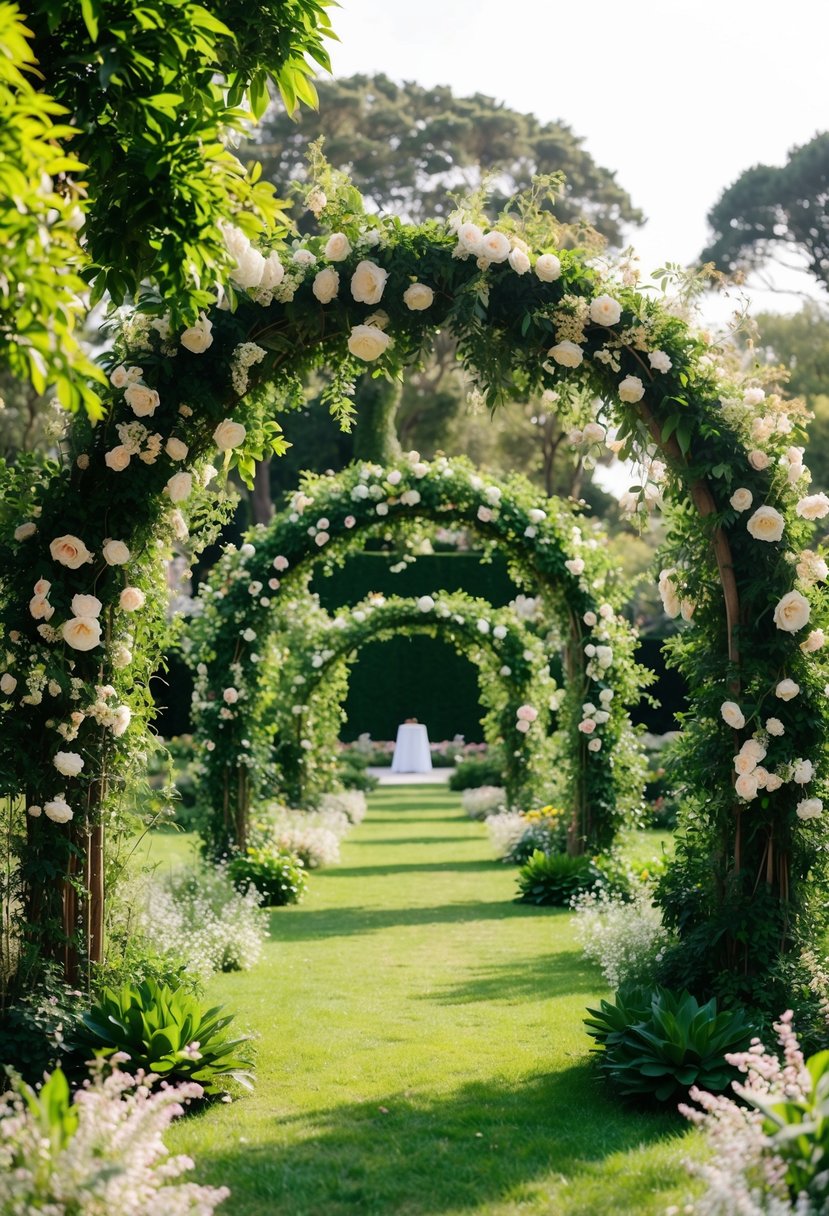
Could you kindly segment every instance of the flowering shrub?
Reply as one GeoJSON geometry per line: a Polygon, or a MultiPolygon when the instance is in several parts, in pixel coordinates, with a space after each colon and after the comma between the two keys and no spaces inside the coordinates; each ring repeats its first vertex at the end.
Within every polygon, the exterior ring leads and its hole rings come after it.
{"type": "Polygon", "coordinates": [[[161,957],[181,958],[188,972],[203,979],[218,971],[248,970],[259,961],[268,934],[267,917],[260,907],[261,897],[253,886],[241,894],[231,880],[225,862],[174,871],[162,878],[155,878],[147,884],[138,922],[147,944],[161,957]]]}
{"type": "Polygon", "coordinates": [[[202,1096],[202,1086],[192,1082],[151,1092],[150,1080],[139,1071],[133,1076],[118,1068],[124,1059],[113,1056],[113,1071],[95,1070],[91,1082],[71,1096],[63,1072],[55,1070],[38,1091],[18,1080],[0,1100],[0,1216],[18,1216],[35,1212],[87,1216],[210,1216],[230,1191],[179,1181],[194,1165],[187,1156],[169,1157],[162,1138],[172,1119],[181,1114],[186,1104],[202,1096]]]}
{"type": "Polygon", "coordinates": [[[656,965],[670,938],[662,923],[661,913],[653,901],[652,891],[642,884],[633,886],[632,896],[621,896],[602,889],[581,893],[573,899],[572,906],[576,914],[575,927],[585,957],[598,964],[608,986],[615,990],[623,984],[643,984],[653,982],[656,965]]]}
{"type": "Polygon", "coordinates": [[[493,813],[506,810],[507,802],[506,791],[500,787],[486,785],[462,791],[461,799],[462,806],[466,814],[473,819],[485,819],[493,813]]]}
{"type": "Polygon", "coordinates": [[[269,907],[289,905],[300,902],[306,890],[307,880],[301,860],[291,853],[282,852],[266,846],[258,847],[251,846],[242,854],[238,854],[231,859],[228,868],[231,878],[241,890],[246,891],[252,886],[257,890],[265,906],[269,907]]]}
{"type": "Polygon", "coordinates": [[[367,810],[367,804],[365,794],[359,790],[345,790],[337,792],[330,792],[322,795],[319,801],[319,809],[323,812],[341,812],[346,815],[350,823],[355,826],[360,824],[365,817],[367,810]]]}
{"type": "Polygon", "coordinates": [[[570,856],[564,853],[547,854],[536,849],[521,867],[518,876],[519,900],[545,906],[566,907],[581,892],[603,889],[627,892],[627,877],[609,860],[602,861],[584,856],[570,856]]]}
{"type": "Polygon", "coordinates": [[[525,831],[526,826],[523,814],[519,811],[501,810],[493,814],[487,814],[485,820],[491,843],[497,856],[505,861],[509,859],[513,848],[521,839],[525,831]]]}
{"type": "Polygon", "coordinates": [[[548,805],[536,810],[490,816],[487,819],[487,827],[497,855],[507,862],[518,864],[524,864],[536,850],[548,854],[564,851],[566,843],[566,834],[569,817],[561,810],[548,805]]]}
{"type": "Polygon", "coordinates": [[[449,788],[454,791],[462,791],[488,785],[504,786],[505,759],[502,748],[497,745],[488,748],[485,756],[473,756],[465,758],[459,762],[449,779],[449,788]]]}
{"type": "Polygon", "coordinates": [[[733,1068],[745,1075],[745,1081],[732,1083],[739,1101],[694,1087],[689,1092],[697,1106],[679,1105],[680,1112],[706,1133],[710,1154],[703,1161],[686,1162],[687,1169],[706,1184],[705,1194],[682,1209],[700,1216],[729,1216],[736,1211],[747,1216],[818,1216],[826,1211],[829,1198],[829,1133],[827,1129],[826,1106],[829,1083],[829,1054],[824,1051],[805,1060],[792,1024],[790,1010],[775,1023],[781,1054],[768,1053],[759,1039],[754,1038],[748,1050],[729,1054],[726,1059],[733,1068]]]}
{"type": "Polygon", "coordinates": [[[254,826],[252,833],[252,841],[255,845],[283,854],[293,854],[308,870],[338,864],[340,860],[340,840],[350,830],[351,822],[343,810],[330,808],[316,812],[291,810],[280,807],[271,807],[266,809],[254,826]]]}

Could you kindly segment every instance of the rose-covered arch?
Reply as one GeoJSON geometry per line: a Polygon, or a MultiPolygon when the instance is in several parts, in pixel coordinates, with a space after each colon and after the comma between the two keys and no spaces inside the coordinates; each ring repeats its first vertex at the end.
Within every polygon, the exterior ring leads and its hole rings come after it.
{"type": "Polygon", "coordinates": [[[565,744],[562,757],[573,816],[570,846],[574,852],[608,849],[622,817],[624,798],[619,782],[631,774],[626,760],[635,744],[627,711],[649,676],[634,660],[636,635],[617,607],[623,591],[610,572],[603,531],[561,500],[545,499],[523,478],[502,481],[480,475],[466,459],[423,461],[413,452],[388,467],[359,462],[335,476],[306,476],[300,489],[267,528],[254,529],[240,549],[226,555],[200,590],[201,609],[183,643],[199,681],[194,698],[197,738],[215,745],[203,757],[217,818],[244,840],[248,807],[258,791],[250,745],[259,724],[268,724],[274,682],[264,677],[263,655],[270,630],[278,629],[286,600],[297,606],[316,566],[342,561],[373,537],[400,542],[434,524],[468,528],[484,546],[494,546],[507,560],[514,579],[543,602],[545,622],[563,656],[566,684],[559,714],[565,744]]]}
{"type": "Polygon", "coordinates": [[[669,922],[681,932],[677,969],[700,989],[728,982],[743,996],[781,1004],[769,978],[822,930],[826,914],[813,879],[825,870],[823,799],[826,791],[827,671],[821,648],[827,618],[824,559],[814,547],[809,521],[829,513],[829,498],[809,492],[802,456],[803,416],[747,374],[734,372],[720,349],[650,291],[638,290],[628,267],[603,266],[590,249],[572,248],[528,195],[486,230],[475,208],[418,227],[362,212],[354,191],[329,185],[315,198],[324,232],[285,245],[276,234],[256,249],[246,237],[244,214],[226,229],[237,288],[181,333],[172,333],[157,299],[123,318],[105,362],[112,385],[97,426],[77,418],[65,443],[60,468],[41,478],[28,467],[6,477],[7,515],[13,516],[0,553],[4,663],[0,771],[19,862],[5,882],[7,900],[19,903],[31,959],[63,954],[68,973],[75,974],[78,947],[92,963],[103,957],[104,826],[119,830],[122,786],[140,763],[142,726],[152,714],[145,688],[162,648],[161,550],[203,515],[206,460],[219,448],[247,474],[257,456],[280,445],[274,410],[315,366],[332,369],[328,397],[335,412],[347,415],[351,378],[369,363],[393,376],[418,359],[440,329],[453,335],[463,365],[488,404],[573,384],[593,413],[583,437],[593,443],[612,425],[619,451],[642,462],[641,499],[662,495],[671,513],[664,588],[669,603],[684,601],[694,624],[672,649],[692,688],[682,772],[693,817],[659,897],[669,922]]]}

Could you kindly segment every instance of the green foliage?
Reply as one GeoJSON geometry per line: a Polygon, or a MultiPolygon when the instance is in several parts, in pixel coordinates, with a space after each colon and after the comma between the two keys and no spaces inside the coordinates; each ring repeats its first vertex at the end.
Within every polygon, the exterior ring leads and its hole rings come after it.
{"type": "Polygon", "coordinates": [[[43,982],[29,991],[20,994],[0,1015],[0,1066],[13,1069],[26,1081],[34,1084],[42,1079],[44,1073],[65,1064],[70,1053],[74,1029],[83,1011],[85,999],[79,991],[68,988],[58,976],[56,968],[47,972],[43,982]]]}
{"type": "Polygon", "coordinates": [[[806,266],[822,286],[829,288],[829,245],[825,236],[826,194],[829,183],[829,132],[816,135],[810,142],[792,150],[783,166],[758,165],[746,170],[723,193],[707,216],[713,238],[701,256],[701,261],[714,261],[723,269],[757,268],[781,254],[796,249],[802,256],[806,266]]]}
{"type": "Polygon", "coordinates": [[[741,1010],[718,1009],[716,998],[701,1004],[685,990],[679,993],[657,986],[654,990],[632,987],[622,987],[611,1002],[602,999],[599,1009],[588,1009],[585,1026],[598,1045],[600,1065],[604,1073],[624,1096],[639,1098],[654,1098],[659,1102],[667,1102],[685,1093],[693,1084],[711,1092],[722,1092],[739,1075],[736,1068],[726,1063],[724,1054],[745,1049],[755,1029],[741,1010]]]}
{"type": "Polygon", "coordinates": [[[624,879],[617,875],[611,875],[603,866],[587,856],[570,856],[564,853],[547,854],[536,848],[518,873],[519,900],[544,906],[567,907],[574,896],[594,889],[618,890],[625,887],[624,879]]]}
{"type": "Polygon", "coordinates": [[[108,1059],[116,1053],[127,1053],[129,1069],[155,1073],[161,1082],[197,1081],[207,1096],[215,1096],[225,1092],[230,1080],[251,1089],[252,1063],[248,1037],[231,1039],[225,1030],[233,1020],[233,1015],[222,1015],[221,1006],[205,1009],[199,997],[146,979],[139,984],[126,984],[118,990],[105,989],[98,1002],[84,1015],[73,1037],[75,1053],[94,1053],[108,1059]]]}
{"type": "Polygon", "coordinates": [[[302,861],[295,855],[266,847],[249,847],[243,855],[234,856],[228,864],[229,875],[240,889],[245,890],[252,884],[262,896],[263,905],[272,907],[299,903],[305,894],[307,880],[302,861]]]}
{"type": "Polygon", "coordinates": [[[490,747],[484,757],[471,757],[460,762],[449,777],[449,789],[457,791],[485,786],[504,787],[504,761],[499,749],[490,747]]]}
{"type": "Polygon", "coordinates": [[[353,749],[344,749],[338,754],[337,778],[342,787],[346,790],[350,789],[359,790],[367,793],[377,788],[379,784],[378,778],[368,772],[368,759],[359,752],[353,749]]]}
{"type": "Polygon", "coordinates": [[[69,1085],[63,1071],[57,1067],[37,1089],[26,1083],[19,1081],[13,1087],[23,1099],[26,1109],[34,1119],[44,1140],[52,1153],[60,1152],[71,1140],[78,1128],[79,1114],[76,1106],[72,1103],[69,1085]]]}

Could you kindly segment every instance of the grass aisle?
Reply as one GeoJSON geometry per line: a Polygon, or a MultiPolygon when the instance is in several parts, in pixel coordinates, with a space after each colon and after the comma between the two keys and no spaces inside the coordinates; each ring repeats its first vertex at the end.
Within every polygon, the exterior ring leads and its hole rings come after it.
{"type": "Polygon", "coordinates": [[[193,1153],[201,1180],[230,1185],[227,1216],[434,1216],[445,1213],[491,1216],[531,1213],[573,1216],[662,1213],[688,1191],[680,1160],[687,1127],[678,1117],[629,1113],[607,1098],[588,1060],[589,1041],[581,1025],[585,1005],[602,995],[600,975],[582,960],[566,913],[514,904],[515,870],[493,863],[484,827],[463,818],[457,795],[426,786],[385,788],[371,796],[368,818],[344,843],[342,866],[312,875],[306,901],[296,908],[274,910],[266,958],[253,972],[217,977],[208,995],[227,1004],[260,1037],[256,1093],[181,1122],[169,1137],[173,1150],[193,1153]]]}

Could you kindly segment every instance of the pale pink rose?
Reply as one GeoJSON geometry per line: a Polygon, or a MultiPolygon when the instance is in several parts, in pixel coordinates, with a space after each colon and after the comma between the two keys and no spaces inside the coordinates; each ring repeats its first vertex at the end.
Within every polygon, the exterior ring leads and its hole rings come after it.
{"type": "Polygon", "coordinates": [[[53,540],[50,545],[50,554],[55,561],[71,569],[77,569],[84,564],[93,560],[93,555],[87,548],[83,541],[71,534],[66,534],[53,540]]]}
{"type": "Polygon", "coordinates": [[[71,610],[74,615],[80,617],[98,617],[102,609],[102,601],[93,595],[86,594],[76,594],[71,601],[71,610]]]}
{"type": "Polygon", "coordinates": [[[100,644],[101,636],[101,626],[99,620],[94,617],[74,617],[64,623],[61,630],[64,641],[73,649],[80,651],[88,651],[94,649],[100,644]]]}
{"type": "Polygon", "coordinates": [[[783,782],[781,778],[776,774],[770,772],[767,776],[765,786],[767,792],[774,792],[782,786],[783,782]]]}
{"type": "Polygon", "coordinates": [[[594,720],[588,718],[581,721],[578,726],[578,730],[582,733],[588,735],[593,733],[596,728],[596,724],[594,720]]]}
{"type": "Polygon", "coordinates": [[[741,775],[753,772],[756,768],[758,762],[752,757],[741,752],[734,757],[734,767],[737,774],[741,775]]]}
{"type": "Polygon", "coordinates": [[[239,694],[236,688],[231,686],[227,688],[223,691],[223,699],[226,704],[236,704],[239,698],[239,694]]]}
{"type": "Polygon", "coordinates": [[[20,525],[15,529],[13,534],[16,541],[23,541],[32,537],[37,531],[37,525],[30,521],[20,525]]]}
{"type": "Polygon", "coordinates": [[[518,719],[516,722],[516,729],[521,733],[528,733],[531,728],[531,723],[525,719],[518,719]]]}
{"type": "Polygon", "coordinates": [[[242,424],[229,419],[225,419],[214,429],[213,439],[218,449],[222,451],[228,451],[240,446],[246,438],[246,428],[242,424]]]}
{"type": "Polygon", "coordinates": [[[536,720],[538,716],[538,711],[532,706],[528,704],[523,704],[516,710],[516,715],[518,719],[532,722],[536,720]]]}
{"type": "Polygon", "coordinates": [[[161,403],[158,392],[141,383],[133,383],[126,388],[124,395],[126,401],[137,417],[148,417],[152,416],[161,403]]]}
{"type": "Polygon", "coordinates": [[[798,632],[808,623],[810,616],[810,607],[809,602],[799,591],[791,591],[781,598],[775,608],[773,619],[778,629],[792,633],[798,632]]]}
{"type": "Polygon", "coordinates": [[[598,738],[594,738],[589,740],[587,745],[588,751],[596,753],[602,749],[602,740],[598,738]]]}
{"type": "Polygon", "coordinates": [[[589,627],[595,627],[598,619],[595,613],[591,611],[584,612],[583,619],[584,623],[589,627]]]}
{"type": "Polygon", "coordinates": [[[104,460],[107,467],[116,472],[124,471],[129,466],[131,458],[131,454],[127,447],[123,445],[118,445],[104,454],[104,460]]]}
{"type": "Polygon", "coordinates": [[[826,642],[826,638],[823,630],[819,628],[810,632],[804,642],[800,643],[800,648],[803,653],[812,653],[822,648],[826,642]]]}
{"type": "Polygon", "coordinates": [[[777,717],[769,717],[765,723],[765,729],[769,735],[777,737],[783,736],[785,733],[785,728],[782,722],[777,717]]]}
{"type": "Polygon", "coordinates": [[[741,754],[750,756],[755,763],[758,763],[766,757],[766,749],[759,740],[753,738],[746,741],[741,748],[741,754]]]}
{"type": "Polygon", "coordinates": [[[491,508],[482,505],[477,508],[477,519],[481,522],[487,523],[492,521],[493,517],[493,512],[491,508]]]}
{"type": "Polygon", "coordinates": [[[34,595],[43,597],[47,596],[51,588],[52,584],[48,580],[41,578],[34,585],[34,595]]]}
{"type": "Polygon", "coordinates": [[[143,591],[138,588],[131,586],[127,586],[120,592],[119,603],[122,610],[126,612],[134,612],[140,610],[144,605],[146,597],[143,591]]]}
{"type": "Polygon", "coordinates": [[[356,524],[356,518],[352,515],[347,515],[343,522],[346,529],[352,529],[356,524]]]}
{"type": "Polygon", "coordinates": [[[322,547],[329,541],[330,537],[329,533],[324,531],[319,531],[314,538],[315,542],[318,547],[322,547]]]}
{"type": "Polygon", "coordinates": [[[752,772],[738,775],[735,785],[735,789],[738,795],[743,799],[747,801],[751,801],[757,796],[758,790],[758,783],[752,772]]]}
{"type": "Polygon", "coordinates": [[[585,562],[580,558],[566,560],[564,564],[566,568],[572,575],[577,576],[581,575],[585,568],[585,562]]]}
{"type": "Polygon", "coordinates": [[[287,569],[289,565],[288,559],[281,555],[275,557],[272,564],[274,569],[278,571],[283,571],[287,569]]]}
{"type": "Polygon", "coordinates": [[[103,546],[102,554],[107,564],[111,566],[123,565],[130,560],[131,555],[130,551],[124,542],[112,539],[106,539],[103,546]]]}
{"type": "Polygon", "coordinates": [[[30,614],[34,620],[49,621],[54,613],[54,607],[51,605],[46,597],[34,595],[30,600],[29,605],[30,614]]]}

